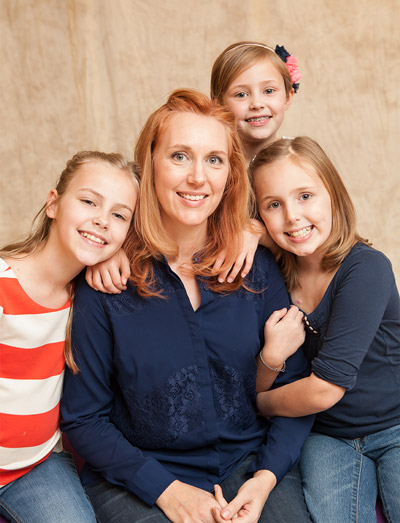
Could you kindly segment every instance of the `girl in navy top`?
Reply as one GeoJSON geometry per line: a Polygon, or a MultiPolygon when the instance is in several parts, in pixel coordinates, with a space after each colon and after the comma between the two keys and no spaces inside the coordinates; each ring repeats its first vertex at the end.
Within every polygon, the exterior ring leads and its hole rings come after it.
{"type": "Polygon", "coordinates": [[[274,418],[269,421],[256,414],[256,370],[259,363],[258,390],[266,390],[274,380],[281,385],[307,375],[307,363],[301,351],[294,352],[304,339],[301,312],[290,306],[284,283],[270,251],[259,249],[253,268],[247,279],[221,285],[212,266],[221,249],[226,246],[225,270],[238,255],[240,232],[248,224],[248,180],[233,115],[198,92],[181,90],[172,93],[167,103],[150,116],[138,140],[135,156],[141,171],[140,194],[135,223],[124,246],[133,267],[127,290],[118,295],[99,294],[82,280],[77,284],[73,325],[73,341],[80,373],[67,375],[62,405],[63,426],[72,444],[87,462],[81,477],[100,521],[140,521],[151,516],[156,521],[200,520],[205,522],[226,521],[236,516],[238,521],[311,521],[298,496],[291,492],[291,482],[283,480],[273,491],[275,484],[295,465],[312,424],[312,417],[274,418]],[[264,340],[264,323],[272,315],[265,328],[268,335],[264,340]],[[261,350],[266,367],[257,357],[261,350]]]}
{"type": "Polygon", "coordinates": [[[317,143],[305,136],[291,140],[281,140],[265,148],[252,162],[251,173],[257,195],[259,211],[269,233],[278,246],[277,258],[293,302],[303,311],[307,331],[304,349],[312,368],[311,375],[281,388],[258,394],[257,405],[264,415],[300,416],[318,412],[314,427],[302,450],[300,465],[306,499],[313,521],[324,523],[331,522],[376,521],[375,504],[379,489],[387,521],[400,521],[400,301],[390,261],[356,233],[354,209],[349,196],[335,168],[317,143]]]}

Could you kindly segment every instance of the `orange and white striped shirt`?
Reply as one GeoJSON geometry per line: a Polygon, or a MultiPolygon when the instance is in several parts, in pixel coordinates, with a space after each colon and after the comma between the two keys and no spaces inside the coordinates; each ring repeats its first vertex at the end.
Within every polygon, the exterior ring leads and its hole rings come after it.
{"type": "Polygon", "coordinates": [[[47,458],[55,447],[61,450],[59,424],[59,406],[62,390],[65,363],[64,354],[65,332],[69,313],[70,301],[58,309],[49,309],[34,302],[24,291],[11,268],[0,257],[0,486],[3,486],[27,473],[36,465],[47,458]]]}

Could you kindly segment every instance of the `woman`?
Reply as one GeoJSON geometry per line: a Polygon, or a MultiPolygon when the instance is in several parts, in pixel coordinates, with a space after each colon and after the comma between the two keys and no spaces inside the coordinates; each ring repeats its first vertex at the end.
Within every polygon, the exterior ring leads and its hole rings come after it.
{"type": "MultiPolygon", "coordinates": [[[[141,187],[135,222],[125,247],[133,269],[128,289],[117,296],[97,293],[82,280],[77,285],[73,334],[80,374],[67,376],[62,408],[63,427],[76,450],[87,462],[82,478],[100,521],[138,521],[152,517],[158,521],[181,521],[186,517],[198,521],[227,521],[237,515],[243,521],[257,521],[273,487],[297,461],[300,448],[311,426],[312,417],[295,419],[275,418],[268,422],[258,417],[255,404],[257,360],[260,366],[258,389],[268,388],[278,375],[277,383],[284,384],[300,377],[306,372],[304,356],[298,351],[284,363],[303,341],[302,319],[295,307],[279,322],[289,306],[285,285],[269,251],[259,250],[252,271],[245,281],[221,284],[212,266],[223,247],[227,253],[222,271],[233,264],[240,246],[238,239],[248,222],[248,181],[233,116],[198,92],[181,90],[173,92],[166,104],[152,114],[143,129],[136,148],[136,158],[141,170],[141,187]],[[267,322],[268,338],[264,344],[264,324],[274,310],[281,310],[267,322]],[[257,356],[261,348],[264,365],[257,356]]],[[[290,485],[282,484],[282,499],[271,495],[261,520],[311,521],[292,498],[290,508],[285,501],[290,485]],[[293,510],[291,517],[280,515],[288,508],[293,510]]]]}

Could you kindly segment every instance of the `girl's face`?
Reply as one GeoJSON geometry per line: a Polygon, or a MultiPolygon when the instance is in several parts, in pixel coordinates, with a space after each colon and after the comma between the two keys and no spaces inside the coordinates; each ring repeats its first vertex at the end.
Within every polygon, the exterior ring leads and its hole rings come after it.
{"type": "Polygon", "coordinates": [[[51,226],[49,240],[57,245],[63,256],[74,264],[93,265],[110,257],[121,247],[128,231],[136,204],[137,190],[128,173],[118,168],[102,162],[91,161],[80,166],[70,181],[64,194],[60,198],[55,189],[51,191],[48,198],[47,215],[53,220],[51,226]]]}
{"type": "Polygon", "coordinates": [[[260,142],[264,146],[275,141],[278,131],[282,124],[285,111],[290,107],[293,91],[287,95],[283,78],[278,70],[266,58],[257,61],[235,78],[223,96],[223,103],[233,112],[237,119],[239,132],[244,143],[255,143],[260,142]]]}
{"type": "MultiPolygon", "coordinates": [[[[330,196],[321,179],[311,165],[307,164],[299,165],[287,158],[261,167],[257,169],[254,180],[259,212],[273,240],[282,248],[299,256],[305,257],[314,255],[318,249],[329,237],[332,227],[332,213],[330,196]]],[[[317,253],[318,258],[321,253],[317,253]]]]}
{"type": "Polygon", "coordinates": [[[208,217],[215,211],[219,204],[223,195],[229,171],[229,164],[227,131],[223,124],[214,118],[195,114],[187,112],[173,114],[155,149],[153,158],[155,191],[161,208],[161,214],[164,226],[173,239],[178,231],[196,228],[200,237],[205,238],[208,217]]]}

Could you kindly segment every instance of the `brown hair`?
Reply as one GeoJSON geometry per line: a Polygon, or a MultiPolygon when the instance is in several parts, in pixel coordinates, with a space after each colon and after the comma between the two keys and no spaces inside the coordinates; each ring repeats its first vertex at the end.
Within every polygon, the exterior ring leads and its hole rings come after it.
{"type": "Polygon", "coordinates": [[[284,81],[285,90],[288,96],[293,89],[290,74],[283,60],[277,55],[273,49],[261,43],[248,41],[243,41],[231,45],[224,50],[217,58],[212,66],[210,95],[213,100],[217,100],[222,104],[224,95],[235,78],[257,61],[268,58],[271,63],[279,72],[282,76],[284,81]]]}
{"type": "MultiPolygon", "coordinates": [[[[329,272],[339,267],[355,243],[359,241],[369,245],[369,241],[361,238],[356,231],[356,217],[354,207],[350,197],[335,167],[318,143],[309,137],[302,136],[292,139],[281,139],[265,147],[254,159],[250,164],[249,173],[250,179],[254,186],[254,180],[260,167],[282,160],[287,159],[301,166],[308,165],[313,168],[322,181],[330,196],[332,211],[332,228],[329,237],[319,249],[323,253],[321,265],[324,270],[329,272]]],[[[297,262],[294,254],[277,246],[277,259],[289,291],[293,289],[298,283],[297,262]]]]}
{"type": "Polygon", "coordinates": [[[135,226],[129,231],[124,247],[132,266],[132,280],[141,295],[147,296],[162,295],[157,289],[153,271],[153,260],[160,259],[164,256],[177,256],[177,247],[167,234],[162,223],[159,203],[155,192],[153,166],[153,155],[159,139],[169,124],[172,114],[189,112],[202,116],[214,118],[225,127],[228,141],[228,152],[229,174],[220,204],[208,219],[207,226],[207,240],[199,258],[192,265],[192,269],[196,275],[210,278],[210,287],[217,292],[233,290],[241,285],[240,277],[233,283],[221,284],[217,282],[217,275],[212,267],[219,253],[224,250],[226,254],[225,262],[220,271],[224,270],[232,265],[237,255],[242,232],[249,220],[248,206],[249,198],[249,184],[244,161],[233,115],[217,103],[213,103],[208,97],[199,92],[189,89],[181,89],[173,91],[167,101],[149,117],[140,134],[135,150],[135,159],[140,169],[140,195],[134,219],[135,226]]]}
{"type": "MultiPolygon", "coordinates": [[[[95,151],[82,151],[77,153],[68,161],[57,182],[55,188],[60,199],[66,191],[70,183],[81,166],[90,162],[105,163],[127,172],[131,177],[133,182],[138,185],[138,180],[135,165],[125,159],[122,155],[115,153],[106,153],[95,151]]],[[[52,221],[47,215],[46,211],[47,207],[47,203],[45,203],[33,219],[31,229],[27,236],[21,240],[7,245],[0,249],[0,256],[12,258],[21,255],[28,255],[41,249],[47,242],[52,221]]],[[[66,363],[74,374],[79,370],[73,357],[71,342],[71,327],[73,304],[73,286],[71,286],[71,306],[66,331],[66,336],[64,352],[66,363]]]]}

